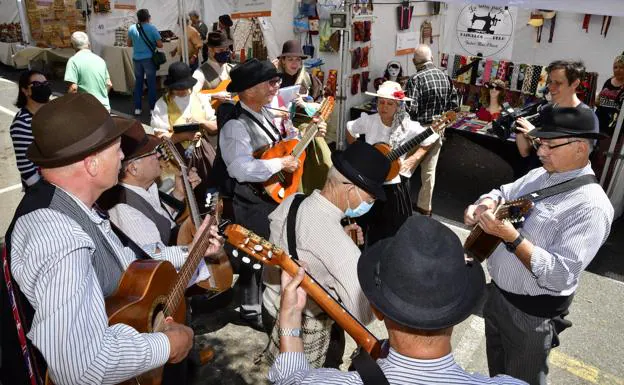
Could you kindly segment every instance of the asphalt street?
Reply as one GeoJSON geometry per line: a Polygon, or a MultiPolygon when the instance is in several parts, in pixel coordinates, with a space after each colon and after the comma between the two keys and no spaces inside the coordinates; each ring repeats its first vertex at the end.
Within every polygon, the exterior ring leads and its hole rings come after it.
{"type": "MultiPolygon", "coordinates": [[[[575,324],[561,335],[561,346],[551,353],[549,383],[559,385],[595,384],[624,385],[624,304],[624,262],[621,249],[624,244],[624,220],[614,222],[610,238],[583,276],[568,318],[575,324]]],[[[481,194],[513,179],[511,168],[498,155],[462,136],[450,135],[443,148],[438,167],[436,188],[433,206],[435,217],[450,226],[463,241],[468,232],[460,223],[464,208],[481,194]]],[[[211,303],[203,308],[196,306],[193,323],[199,343],[212,344],[217,351],[217,359],[198,370],[193,384],[242,384],[263,383],[267,367],[254,364],[254,359],[262,350],[266,342],[266,336],[249,328],[227,323],[236,317],[231,305],[214,312],[211,303]]],[[[15,70],[0,65],[0,185],[0,235],[6,232],[22,193],[9,132],[9,126],[17,109],[13,104],[17,93],[16,80],[18,75],[15,70]]],[[[483,318],[477,313],[456,327],[453,336],[454,355],[459,364],[470,371],[487,373],[483,318]]],[[[113,110],[129,113],[132,109],[130,96],[112,95],[113,110]]],[[[375,323],[369,328],[380,338],[386,337],[382,323],[375,323]]],[[[61,93],[65,86],[59,81],[54,81],[54,90],[61,93]]],[[[146,124],[148,116],[142,116],[146,124]]]]}

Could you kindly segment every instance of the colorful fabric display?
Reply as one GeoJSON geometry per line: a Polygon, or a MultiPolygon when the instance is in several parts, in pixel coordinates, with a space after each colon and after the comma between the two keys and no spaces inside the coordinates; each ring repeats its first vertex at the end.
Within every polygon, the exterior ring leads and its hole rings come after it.
{"type": "Polygon", "coordinates": [[[509,85],[509,89],[513,91],[517,91],[518,89],[517,85],[518,83],[518,78],[521,64],[516,64],[518,65],[514,65],[513,70],[512,69],[509,85]]]}
{"type": "Polygon", "coordinates": [[[369,59],[369,46],[364,46],[366,47],[362,47],[360,59],[360,65],[359,63],[360,68],[364,68],[368,67],[369,59]]]}
{"type": "Polygon", "coordinates": [[[358,94],[359,87],[360,83],[360,79],[361,75],[358,73],[354,74],[352,74],[351,89],[351,94],[354,95],[358,94]]]}
{"type": "Polygon", "coordinates": [[[369,20],[365,21],[364,22],[364,29],[363,42],[367,42],[371,40],[371,34],[372,22],[369,20]]]}
{"type": "Polygon", "coordinates": [[[529,85],[528,94],[535,95],[537,91],[537,89],[541,74],[543,66],[535,65],[532,66],[531,79],[529,85]]]}
{"type": "Polygon", "coordinates": [[[523,72],[521,68],[521,72],[519,78],[519,79],[518,90],[522,92],[523,93],[528,93],[529,87],[530,89],[530,82],[532,74],[532,65],[524,64],[524,70],[523,72]],[[520,79],[521,76],[522,79],[520,79]]]}
{"type": "Polygon", "coordinates": [[[353,37],[354,41],[364,41],[365,30],[364,26],[364,22],[360,21],[357,21],[353,23],[353,37]]]}
{"type": "Polygon", "coordinates": [[[361,52],[362,51],[360,47],[358,47],[352,50],[352,56],[351,67],[352,69],[356,69],[360,68],[361,52]]]}
{"type": "Polygon", "coordinates": [[[545,67],[542,67],[537,86],[537,89],[535,95],[540,98],[544,98],[544,93],[547,87],[547,83],[548,75],[546,70],[547,66],[543,66],[545,67]]]}
{"type": "Polygon", "coordinates": [[[499,63],[498,61],[493,61],[491,66],[490,73],[490,81],[496,80],[498,71],[499,63]]]}
{"type": "Polygon", "coordinates": [[[368,85],[370,80],[369,78],[370,72],[368,71],[363,71],[361,74],[361,83],[360,92],[363,93],[367,91],[368,91],[368,85]]]}
{"type": "Polygon", "coordinates": [[[457,80],[456,72],[460,66],[461,56],[462,55],[454,55],[453,59],[452,66],[453,67],[449,68],[449,73],[453,79],[457,80]]]}
{"type": "Polygon", "coordinates": [[[397,8],[398,31],[409,29],[411,22],[413,11],[413,6],[402,5],[397,8]]]}
{"type": "MultiPolygon", "coordinates": [[[[492,59],[489,59],[485,60],[485,67],[483,71],[482,78],[482,84],[486,83],[490,81],[493,62],[493,60],[492,59]]],[[[479,85],[478,83],[477,81],[477,85],[479,85]]]]}

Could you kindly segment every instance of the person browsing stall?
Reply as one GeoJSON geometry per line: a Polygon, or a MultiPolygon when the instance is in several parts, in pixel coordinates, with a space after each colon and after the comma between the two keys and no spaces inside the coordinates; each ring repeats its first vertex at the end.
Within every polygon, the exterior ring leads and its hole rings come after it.
{"type": "MultiPolygon", "coordinates": [[[[389,350],[387,357],[368,362],[368,384],[382,384],[384,380],[391,385],[407,384],[422,385],[442,384],[447,385],[475,385],[488,384],[527,385],[522,381],[502,375],[491,378],[478,374],[470,374],[457,364],[452,352],[451,340],[454,327],[470,316],[477,306],[484,291],[485,281],[484,272],[479,264],[466,264],[462,246],[456,235],[449,228],[433,219],[423,216],[411,216],[395,235],[379,242],[364,252],[357,262],[357,276],[364,294],[368,300],[376,317],[384,322],[388,335],[389,350]],[[381,372],[371,378],[371,373],[376,366],[381,372]]],[[[282,273],[281,311],[279,316],[281,353],[269,371],[269,380],[276,384],[364,384],[363,377],[357,371],[343,372],[333,369],[312,369],[304,353],[303,339],[295,336],[302,328],[302,311],[306,305],[306,293],[299,285],[305,275],[302,267],[293,279],[286,272],[282,273]]]]}
{"type": "Polygon", "coordinates": [[[552,349],[560,344],[558,335],[572,323],[565,320],[582,272],[587,267],[609,235],[614,213],[613,206],[595,178],[589,162],[589,156],[596,140],[601,137],[595,124],[595,115],[590,108],[559,107],[542,110],[541,128],[529,132],[543,166],[530,171],[527,175],[482,196],[465,210],[464,221],[468,226],[478,224],[484,232],[503,240],[486,262],[492,280],[484,310],[487,356],[490,375],[505,373],[521,379],[533,385],[547,385],[548,357],[552,349]],[[499,204],[528,195],[532,201],[541,196],[525,220],[521,228],[515,228],[510,222],[497,219],[494,213],[499,204]],[[572,180],[579,184],[570,185],[553,196],[542,189],[572,180]]]}

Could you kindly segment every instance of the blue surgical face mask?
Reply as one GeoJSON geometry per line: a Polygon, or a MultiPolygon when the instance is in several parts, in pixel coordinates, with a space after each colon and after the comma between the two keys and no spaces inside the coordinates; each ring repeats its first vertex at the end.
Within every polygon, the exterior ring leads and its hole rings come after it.
{"type": "MultiPolygon", "coordinates": [[[[374,201],[373,203],[369,203],[363,200],[360,195],[358,190],[356,188],[356,192],[361,201],[361,203],[354,209],[350,209],[352,208],[348,207],[345,213],[346,216],[352,218],[359,217],[365,214],[370,211],[374,204],[374,201]]],[[[347,202],[349,206],[348,195],[347,194],[347,202]]]]}
{"type": "Polygon", "coordinates": [[[227,50],[226,51],[215,53],[215,61],[216,61],[221,64],[226,63],[229,61],[230,57],[230,52],[231,51],[227,50]]]}

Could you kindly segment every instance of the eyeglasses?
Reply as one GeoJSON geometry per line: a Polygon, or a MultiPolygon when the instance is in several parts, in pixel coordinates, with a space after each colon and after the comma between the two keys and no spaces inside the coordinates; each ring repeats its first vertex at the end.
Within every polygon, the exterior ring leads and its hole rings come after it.
{"type": "Polygon", "coordinates": [[[550,151],[559,147],[565,146],[572,143],[579,142],[581,141],[579,140],[575,140],[556,145],[549,145],[544,143],[538,138],[534,138],[532,141],[532,145],[535,150],[537,150],[541,147],[543,146],[546,150],[550,151]]]}
{"type": "Polygon", "coordinates": [[[166,158],[166,153],[163,145],[161,144],[160,144],[154,148],[155,149],[149,152],[133,158],[127,160],[127,162],[135,161],[144,158],[154,155],[158,155],[158,157],[166,158]]]}
{"type": "Polygon", "coordinates": [[[282,78],[278,78],[280,77],[276,78],[275,78],[268,81],[268,84],[273,87],[280,86],[282,83],[282,78]]]}
{"type": "Polygon", "coordinates": [[[485,88],[490,89],[495,89],[500,91],[504,89],[504,87],[491,83],[485,83],[484,86],[485,88]]]}
{"type": "Polygon", "coordinates": [[[42,81],[44,82],[38,81],[33,81],[29,83],[31,84],[29,85],[34,86],[42,86],[40,85],[48,86],[50,85],[49,81],[42,81]]]}

